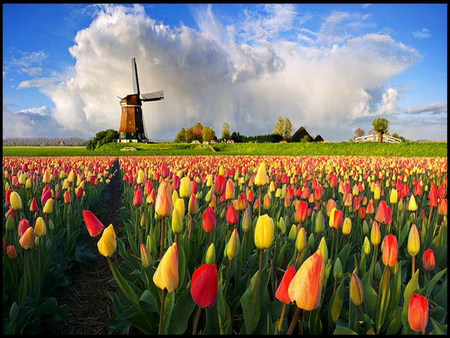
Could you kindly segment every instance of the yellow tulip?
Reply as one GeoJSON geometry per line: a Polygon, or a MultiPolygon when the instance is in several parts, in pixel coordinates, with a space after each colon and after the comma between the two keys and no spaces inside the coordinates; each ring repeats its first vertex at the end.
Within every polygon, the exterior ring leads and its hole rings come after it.
{"type": "Polygon", "coordinates": [[[97,244],[98,249],[100,253],[101,254],[106,257],[110,257],[116,252],[117,244],[116,240],[116,236],[113,225],[111,224],[106,228],[104,229],[102,235],[97,244]]]}
{"type": "Polygon", "coordinates": [[[34,234],[39,237],[45,235],[46,235],[47,231],[46,229],[46,225],[42,217],[38,217],[36,220],[34,230],[34,234]]]}
{"type": "Polygon", "coordinates": [[[408,253],[412,256],[416,256],[419,253],[420,249],[420,236],[416,225],[414,224],[413,224],[410,229],[407,246],[408,253]]]}
{"type": "Polygon", "coordinates": [[[162,290],[166,289],[170,292],[174,291],[178,286],[179,281],[178,266],[178,248],[176,243],[173,243],[167,250],[161,260],[153,276],[153,281],[157,287],[162,290]]]}
{"type": "Polygon", "coordinates": [[[269,248],[272,244],[274,239],[274,223],[272,219],[269,215],[265,214],[261,216],[259,216],[255,227],[255,232],[254,239],[256,247],[260,249],[265,249],[269,248]]]}
{"type": "Polygon", "coordinates": [[[22,208],[22,201],[20,195],[15,191],[13,191],[10,195],[10,205],[13,210],[21,210],[22,208]]]}
{"type": "Polygon", "coordinates": [[[266,169],[266,165],[264,161],[259,165],[257,172],[256,177],[255,175],[254,183],[259,186],[263,186],[269,183],[269,179],[267,175],[266,169]]]}

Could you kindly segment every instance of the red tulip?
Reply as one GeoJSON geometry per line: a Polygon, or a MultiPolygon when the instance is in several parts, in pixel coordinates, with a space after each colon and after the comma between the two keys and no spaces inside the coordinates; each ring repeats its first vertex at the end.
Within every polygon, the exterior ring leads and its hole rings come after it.
{"type": "Polygon", "coordinates": [[[192,276],[191,287],[190,291],[194,302],[202,308],[210,307],[215,305],[217,300],[218,286],[218,278],[217,267],[215,263],[211,264],[204,264],[195,270],[192,276]]]}
{"type": "Polygon", "coordinates": [[[64,204],[65,202],[66,204],[71,202],[71,195],[69,190],[65,191],[63,195],[64,200],[64,204]]]}
{"type": "Polygon", "coordinates": [[[373,214],[374,212],[374,203],[373,199],[370,199],[366,208],[366,213],[369,214],[373,214]]]}
{"type": "Polygon", "coordinates": [[[51,190],[51,189],[46,185],[43,190],[41,196],[41,201],[42,205],[45,205],[46,201],[50,198],[52,197],[51,190]]]}
{"type": "Polygon", "coordinates": [[[226,187],[226,183],[225,178],[223,175],[217,175],[213,190],[215,195],[222,195],[225,191],[226,187]]]}
{"type": "Polygon", "coordinates": [[[231,204],[227,207],[226,212],[226,220],[227,224],[231,225],[232,224],[237,224],[238,222],[238,216],[236,211],[233,205],[231,204]]]}
{"type": "Polygon", "coordinates": [[[445,182],[444,184],[443,182],[439,188],[438,193],[438,197],[442,199],[446,197],[447,191],[445,182]]]}
{"type": "Polygon", "coordinates": [[[425,335],[425,330],[428,323],[429,315],[429,309],[428,302],[427,298],[419,294],[413,293],[410,299],[408,309],[408,320],[410,327],[413,331],[420,332],[420,331],[425,335]]]}
{"type": "Polygon", "coordinates": [[[25,232],[30,226],[30,224],[28,220],[24,218],[19,221],[18,230],[19,238],[22,237],[22,236],[25,232]]]}
{"type": "Polygon", "coordinates": [[[31,212],[35,212],[39,211],[39,209],[37,201],[35,197],[34,196],[30,205],[30,210],[31,212]]]}
{"type": "Polygon", "coordinates": [[[215,229],[216,225],[216,215],[212,207],[208,207],[205,211],[202,216],[203,217],[203,221],[202,225],[205,232],[211,232],[215,229]]]}
{"type": "Polygon", "coordinates": [[[439,200],[438,207],[438,214],[443,215],[447,215],[447,210],[448,206],[447,199],[443,198],[439,200]]]}
{"type": "Polygon", "coordinates": [[[305,201],[300,201],[297,205],[296,211],[294,215],[294,218],[296,222],[303,222],[305,219],[306,221],[307,215],[308,203],[305,201]]]}
{"type": "Polygon", "coordinates": [[[362,220],[363,219],[366,217],[366,209],[365,207],[361,207],[359,210],[359,216],[362,220]]]}
{"type": "Polygon", "coordinates": [[[430,189],[428,197],[429,197],[429,206],[436,207],[438,204],[438,191],[437,187],[435,183],[433,183],[430,189]]]}
{"type": "Polygon", "coordinates": [[[91,237],[95,237],[99,235],[103,230],[104,226],[100,221],[91,211],[87,210],[83,210],[83,218],[86,224],[87,229],[91,237]]]}
{"type": "Polygon", "coordinates": [[[286,304],[290,303],[291,301],[288,292],[289,285],[296,273],[295,265],[291,265],[285,272],[279,286],[278,287],[275,296],[278,300],[286,304]]]}
{"type": "Polygon", "coordinates": [[[435,267],[435,257],[434,252],[432,249],[428,249],[424,252],[423,257],[423,265],[424,269],[430,271],[434,269],[435,267]]]}
{"type": "Polygon", "coordinates": [[[14,259],[17,258],[17,253],[14,245],[8,245],[6,249],[7,255],[10,259],[14,259]]]}
{"type": "Polygon", "coordinates": [[[398,243],[397,239],[395,235],[390,234],[384,237],[381,248],[382,252],[382,260],[385,265],[392,267],[394,267],[397,262],[398,254],[398,243]]]}
{"type": "Polygon", "coordinates": [[[137,206],[141,206],[143,201],[143,194],[141,189],[140,187],[135,190],[133,200],[133,205],[137,206]]]}

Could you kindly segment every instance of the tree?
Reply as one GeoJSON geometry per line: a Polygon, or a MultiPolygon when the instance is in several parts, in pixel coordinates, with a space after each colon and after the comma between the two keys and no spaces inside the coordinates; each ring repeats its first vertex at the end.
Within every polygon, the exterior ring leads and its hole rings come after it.
{"type": "Polygon", "coordinates": [[[174,142],[177,143],[183,143],[187,142],[186,137],[186,129],[184,128],[182,128],[178,134],[176,136],[174,142]]]}
{"type": "Polygon", "coordinates": [[[216,139],[216,135],[214,130],[210,127],[206,126],[203,126],[202,137],[204,142],[209,142],[216,139]]]}
{"type": "Polygon", "coordinates": [[[107,143],[109,143],[114,141],[119,138],[119,133],[116,131],[112,129],[108,129],[108,130],[101,131],[96,134],[92,140],[90,140],[86,146],[86,149],[90,150],[94,150],[107,143]]]}
{"type": "Polygon", "coordinates": [[[282,135],[285,140],[291,137],[292,129],[292,124],[289,118],[286,117],[284,121],[285,121],[284,127],[283,130],[283,135],[282,135]]]}
{"type": "Polygon", "coordinates": [[[227,122],[224,122],[222,126],[222,139],[229,140],[231,139],[230,126],[227,122]]]}
{"type": "Polygon", "coordinates": [[[373,128],[378,134],[378,142],[381,143],[383,142],[383,134],[385,134],[389,129],[389,125],[390,121],[384,118],[376,118],[378,119],[374,119],[372,123],[373,127],[373,128]]]}
{"type": "Polygon", "coordinates": [[[356,137],[360,137],[365,135],[365,131],[363,129],[359,128],[357,128],[354,132],[356,135],[356,137]]]}
{"type": "Polygon", "coordinates": [[[279,116],[276,123],[274,127],[273,134],[279,134],[277,135],[283,136],[284,126],[285,122],[283,118],[280,116],[279,116]]]}
{"type": "Polygon", "coordinates": [[[291,137],[292,129],[292,124],[289,118],[283,118],[279,116],[276,123],[274,127],[273,134],[281,135],[284,140],[285,140],[291,137]]]}

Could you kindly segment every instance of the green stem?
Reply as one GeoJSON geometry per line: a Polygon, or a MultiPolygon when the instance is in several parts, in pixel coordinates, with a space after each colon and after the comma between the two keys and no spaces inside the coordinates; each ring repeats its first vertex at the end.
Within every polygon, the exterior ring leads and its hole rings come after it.
{"type": "Polygon", "coordinates": [[[159,325],[159,329],[158,333],[159,335],[163,334],[164,318],[164,309],[166,294],[167,289],[165,287],[162,291],[161,302],[161,307],[159,325]]]}
{"type": "Polygon", "coordinates": [[[259,186],[259,198],[258,213],[259,217],[261,215],[261,211],[262,197],[262,188],[263,187],[259,186]]]}
{"type": "Polygon", "coordinates": [[[292,333],[295,327],[299,317],[301,309],[297,307],[296,309],[293,317],[288,330],[287,333],[287,335],[292,335],[292,333]]]}
{"type": "Polygon", "coordinates": [[[198,310],[196,315],[193,328],[192,335],[196,335],[198,325],[200,317],[201,317],[201,312],[202,308],[199,306],[198,305],[198,310]]]}
{"type": "Polygon", "coordinates": [[[282,331],[282,325],[285,313],[287,306],[286,302],[285,304],[284,302],[281,314],[278,325],[278,333],[281,333],[282,331]]]}
{"type": "Polygon", "coordinates": [[[164,244],[164,232],[165,228],[164,221],[164,217],[161,217],[161,229],[160,246],[160,257],[162,257],[164,244]]]}

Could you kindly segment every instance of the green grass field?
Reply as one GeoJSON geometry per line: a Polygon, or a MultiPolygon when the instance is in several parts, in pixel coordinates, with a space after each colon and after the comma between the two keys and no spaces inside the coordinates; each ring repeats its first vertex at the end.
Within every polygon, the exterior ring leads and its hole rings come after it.
{"type": "Polygon", "coordinates": [[[103,146],[95,151],[89,151],[84,148],[58,147],[3,147],[3,156],[136,156],[169,155],[316,155],[320,156],[335,155],[378,156],[428,157],[447,157],[447,143],[443,142],[390,144],[386,143],[344,143],[280,143],[276,144],[270,143],[244,143],[234,144],[218,143],[211,146],[188,144],[163,143],[155,144],[132,144],[110,143],[103,146]],[[119,151],[125,147],[133,147],[138,151],[119,151]]]}

